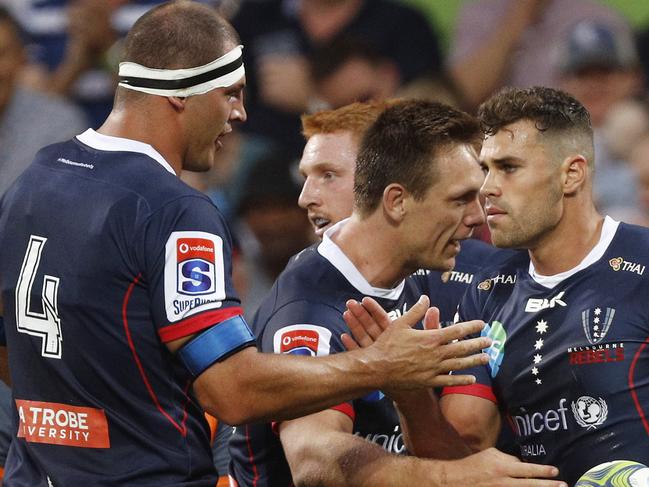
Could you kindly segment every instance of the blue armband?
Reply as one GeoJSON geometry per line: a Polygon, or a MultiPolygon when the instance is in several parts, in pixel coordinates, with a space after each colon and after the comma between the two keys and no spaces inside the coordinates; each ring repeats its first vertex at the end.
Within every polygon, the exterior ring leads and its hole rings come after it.
{"type": "Polygon", "coordinates": [[[182,362],[193,376],[197,377],[214,363],[223,360],[232,354],[248,346],[255,345],[256,340],[246,322],[241,316],[237,315],[222,322],[212,327],[187,343],[177,352],[182,362]]]}

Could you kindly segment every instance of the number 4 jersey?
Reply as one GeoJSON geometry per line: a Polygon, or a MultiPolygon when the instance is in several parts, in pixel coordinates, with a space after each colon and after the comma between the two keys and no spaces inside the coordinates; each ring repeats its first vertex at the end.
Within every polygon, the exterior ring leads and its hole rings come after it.
{"type": "Polygon", "coordinates": [[[6,485],[117,485],[214,486],[217,477],[213,469],[207,424],[191,393],[191,375],[168,350],[165,343],[188,336],[242,312],[230,282],[230,237],[219,213],[207,198],[180,182],[164,159],[148,145],[89,131],[71,141],[42,149],[35,161],[6,194],[0,204],[0,278],[14,395],[16,439],[12,445],[6,467],[6,485]]]}
{"type": "Polygon", "coordinates": [[[444,393],[462,393],[476,395],[496,402],[513,430],[518,444],[520,457],[528,461],[556,465],[560,470],[560,476],[572,485],[589,468],[607,461],[625,459],[649,464],[649,261],[649,230],[613,221],[607,217],[604,222],[601,239],[580,265],[570,271],[554,276],[540,276],[535,272],[527,253],[521,253],[495,271],[477,276],[460,305],[459,320],[482,319],[487,325],[483,333],[493,338],[488,366],[471,371],[479,382],[473,386],[446,389],[444,393]]]}

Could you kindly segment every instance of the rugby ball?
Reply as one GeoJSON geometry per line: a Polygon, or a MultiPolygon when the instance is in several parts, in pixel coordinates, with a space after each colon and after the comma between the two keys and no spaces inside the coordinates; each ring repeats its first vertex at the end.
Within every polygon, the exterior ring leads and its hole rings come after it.
{"type": "Polygon", "coordinates": [[[575,487],[649,487],[649,467],[638,462],[623,460],[617,460],[609,462],[603,463],[592,468],[582,475],[575,485],[575,487]]]}

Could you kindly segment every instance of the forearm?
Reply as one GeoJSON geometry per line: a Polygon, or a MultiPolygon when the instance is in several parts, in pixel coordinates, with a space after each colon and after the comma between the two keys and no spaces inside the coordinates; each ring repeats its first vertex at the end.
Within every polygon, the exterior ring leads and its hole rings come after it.
{"type": "Polygon", "coordinates": [[[332,356],[315,358],[257,353],[255,349],[249,348],[208,369],[195,382],[194,387],[199,400],[205,409],[230,424],[238,424],[250,422],[289,419],[315,412],[381,388],[384,372],[377,361],[369,359],[370,355],[361,350],[332,356]]]}
{"type": "Polygon", "coordinates": [[[299,448],[299,454],[293,455],[289,451],[287,455],[291,468],[294,484],[299,487],[322,486],[335,487],[391,487],[395,485],[402,485],[407,478],[409,485],[420,483],[421,485],[434,486],[440,485],[439,462],[428,461],[406,456],[398,456],[388,453],[380,447],[352,434],[339,432],[330,432],[325,435],[319,435],[316,442],[310,437],[300,444],[293,446],[299,448]]]}
{"type": "Polygon", "coordinates": [[[458,459],[469,455],[473,452],[453,427],[447,422],[442,413],[435,395],[431,390],[421,390],[405,394],[401,393],[393,396],[400,419],[405,445],[409,452],[417,457],[445,459],[458,459]]]}

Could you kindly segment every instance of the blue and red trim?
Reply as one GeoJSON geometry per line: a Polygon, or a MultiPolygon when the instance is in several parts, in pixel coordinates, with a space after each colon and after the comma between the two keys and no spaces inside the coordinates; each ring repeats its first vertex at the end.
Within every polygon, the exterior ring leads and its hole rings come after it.
{"type": "Polygon", "coordinates": [[[235,316],[244,314],[241,306],[236,306],[202,313],[161,328],[158,331],[160,338],[163,343],[167,343],[196,333],[235,316]]]}

